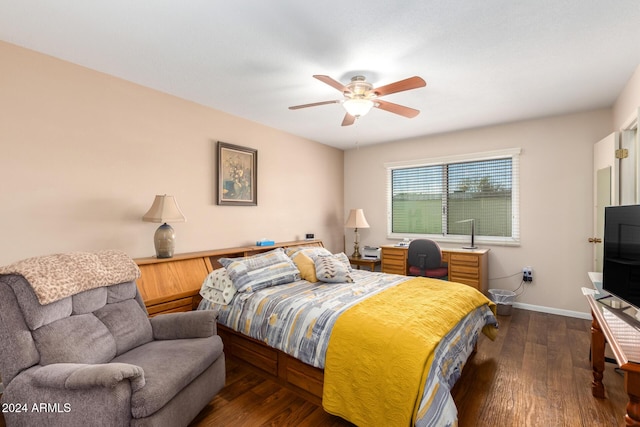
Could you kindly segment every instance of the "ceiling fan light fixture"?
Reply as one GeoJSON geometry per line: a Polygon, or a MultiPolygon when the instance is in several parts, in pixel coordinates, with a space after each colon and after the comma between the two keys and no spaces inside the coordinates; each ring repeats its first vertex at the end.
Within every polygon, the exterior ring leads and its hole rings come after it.
{"type": "Polygon", "coordinates": [[[409,118],[417,116],[421,111],[408,107],[381,100],[380,97],[426,86],[426,82],[422,78],[415,76],[378,87],[374,88],[372,84],[366,81],[365,77],[360,75],[352,77],[350,83],[344,85],[338,81],[326,75],[314,75],[313,77],[339,91],[343,94],[345,98],[299,105],[288,107],[292,110],[323,105],[338,103],[342,104],[346,112],[341,126],[349,126],[354,124],[357,118],[364,116],[374,107],[392,113],[409,118]]]}
{"type": "Polygon", "coordinates": [[[349,115],[356,117],[361,117],[365,115],[373,108],[374,104],[373,100],[362,98],[351,98],[353,99],[348,99],[343,102],[343,106],[349,115]]]}

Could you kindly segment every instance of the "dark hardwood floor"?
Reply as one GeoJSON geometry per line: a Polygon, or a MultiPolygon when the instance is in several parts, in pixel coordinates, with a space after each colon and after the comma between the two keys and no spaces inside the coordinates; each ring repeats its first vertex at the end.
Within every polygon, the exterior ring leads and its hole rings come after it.
{"type": "MultiPolygon", "coordinates": [[[[590,321],[515,309],[510,316],[499,316],[500,332],[496,342],[481,336],[477,352],[468,362],[453,391],[453,395],[459,411],[459,426],[533,426],[623,426],[627,398],[623,386],[624,377],[616,371],[614,365],[607,363],[604,377],[607,399],[596,399],[591,396],[592,373],[589,361],[590,321]]],[[[244,365],[227,360],[227,385],[193,421],[191,427],[220,426],[352,426],[348,422],[325,413],[321,407],[311,404],[244,365]]],[[[0,415],[0,427],[5,424],[0,415]]]]}
{"type": "MultiPolygon", "coordinates": [[[[468,362],[453,391],[453,396],[459,411],[459,426],[546,426],[623,426],[627,396],[624,392],[622,375],[617,372],[614,365],[607,363],[604,380],[607,398],[602,400],[591,397],[592,373],[589,360],[590,332],[590,321],[522,310],[514,309],[511,316],[499,316],[500,332],[496,342],[481,336],[477,352],[468,362]]],[[[245,366],[229,360],[227,364],[227,385],[197,417],[191,427],[218,426],[351,426],[348,422],[325,413],[322,408],[309,403],[245,366]]]]}

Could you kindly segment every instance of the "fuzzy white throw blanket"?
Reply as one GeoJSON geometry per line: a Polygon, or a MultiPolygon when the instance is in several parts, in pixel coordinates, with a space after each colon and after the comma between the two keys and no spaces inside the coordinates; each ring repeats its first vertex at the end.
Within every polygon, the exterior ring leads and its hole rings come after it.
{"type": "Polygon", "coordinates": [[[15,274],[22,275],[31,285],[41,305],[45,305],[86,290],[132,281],[140,277],[140,271],[136,263],[124,252],[113,250],[107,250],[92,253],[86,252],[76,252],[36,257],[22,260],[8,266],[0,267],[0,274],[15,274]]]}

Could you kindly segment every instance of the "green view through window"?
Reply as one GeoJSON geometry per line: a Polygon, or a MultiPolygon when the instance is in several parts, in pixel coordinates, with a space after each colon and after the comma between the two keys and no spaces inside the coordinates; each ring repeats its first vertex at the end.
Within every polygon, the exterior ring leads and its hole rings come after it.
{"type": "Polygon", "coordinates": [[[516,242],[519,237],[518,200],[518,158],[519,150],[510,150],[503,153],[494,153],[484,156],[441,159],[437,161],[405,162],[393,165],[387,165],[388,177],[389,237],[404,237],[426,235],[448,237],[454,239],[470,235],[470,223],[464,220],[475,219],[475,236],[486,241],[516,242]]]}

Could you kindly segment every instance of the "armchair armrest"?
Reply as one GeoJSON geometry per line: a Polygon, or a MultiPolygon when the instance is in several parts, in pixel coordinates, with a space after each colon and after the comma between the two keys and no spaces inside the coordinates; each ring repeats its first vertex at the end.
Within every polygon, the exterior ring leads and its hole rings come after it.
{"type": "Polygon", "coordinates": [[[43,387],[73,390],[77,390],[88,389],[96,387],[104,387],[113,388],[120,382],[127,380],[130,382],[132,393],[138,390],[145,386],[144,370],[141,367],[124,363],[86,364],[58,363],[42,367],[32,374],[34,382],[43,387]]]}
{"type": "Polygon", "coordinates": [[[166,340],[190,338],[206,338],[217,334],[216,320],[218,315],[217,311],[209,310],[199,310],[187,312],[163,314],[150,319],[154,337],[157,340],[166,340]]]}

